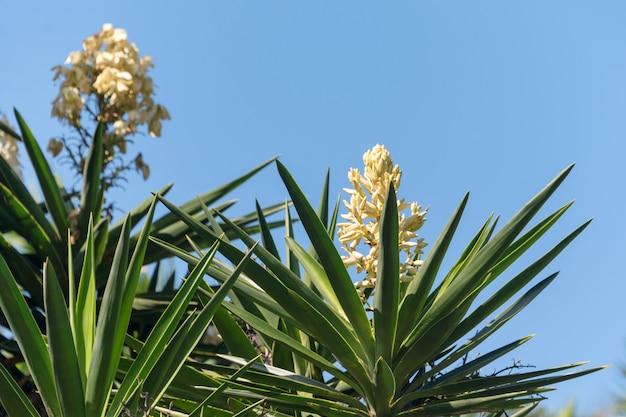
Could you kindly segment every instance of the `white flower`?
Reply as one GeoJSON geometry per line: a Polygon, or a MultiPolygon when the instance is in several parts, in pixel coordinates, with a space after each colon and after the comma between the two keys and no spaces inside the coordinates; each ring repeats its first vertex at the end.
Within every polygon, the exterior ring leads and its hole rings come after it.
{"type": "MultiPolygon", "coordinates": [[[[356,284],[359,287],[375,287],[379,249],[379,227],[388,189],[391,183],[398,190],[402,174],[398,165],[394,165],[389,153],[383,145],[377,145],[363,155],[364,168],[363,176],[356,168],[349,169],[348,178],[354,189],[344,189],[349,195],[349,201],[343,201],[348,213],[340,215],[346,222],[338,224],[338,238],[344,249],[349,255],[343,257],[344,265],[357,267],[357,273],[365,272],[367,276],[364,280],[356,284]],[[366,255],[358,251],[360,247],[368,248],[366,255]]],[[[407,280],[414,276],[421,263],[419,257],[427,244],[415,233],[425,222],[426,210],[416,203],[408,203],[398,198],[397,205],[399,216],[399,249],[407,257],[400,265],[400,279],[407,280]],[[409,208],[411,213],[408,217],[401,212],[409,208]]]]}
{"type": "Polygon", "coordinates": [[[126,123],[126,135],[136,133],[138,125],[147,124],[149,135],[156,137],[161,135],[161,121],[170,119],[166,108],[159,104],[155,104],[153,99],[154,87],[152,80],[147,74],[149,69],[154,66],[150,56],[141,57],[135,44],[128,41],[127,31],[120,28],[114,28],[112,24],[106,22],[99,32],[86,38],[83,42],[83,50],[71,52],[63,65],[53,67],[54,80],[60,80],[59,94],[53,102],[52,115],[76,127],[81,126],[80,114],[87,102],[97,103],[99,109],[91,109],[98,115],[99,119],[112,124],[122,120],[126,123]]]}
{"type": "Polygon", "coordinates": [[[118,120],[114,122],[114,130],[115,134],[119,136],[124,136],[127,132],[128,128],[126,122],[122,120],[118,120]]]}

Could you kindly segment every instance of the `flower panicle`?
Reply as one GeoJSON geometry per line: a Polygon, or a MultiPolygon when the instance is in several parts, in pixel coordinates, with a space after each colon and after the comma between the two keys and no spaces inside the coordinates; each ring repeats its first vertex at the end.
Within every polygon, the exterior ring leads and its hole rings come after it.
{"type": "MultiPolygon", "coordinates": [[[[367,277],[355,284],[358,289],[375,287],[377,272],[379,248],[379,229],[388,189],[392,183],[396,191],[400,185],[402,173],[398,164],[394,165],[389,152],[384,146],[378,144],[363,154],[364,169],[363,174],[357,169],[351,168],[348,173],[348,178],[353,188],[344,188],[350,199],[343,202],[348,212],[340,216],[346,221],[338,224],[338,237],[343,249],[348,255],[342,257],[345,267],[356,267],[357,273],[365,273],[367,277]]],[[[419,238],[417,232],[425,222],[427,209],[423,209],[417,202],[407,202],[402,198],[397,200],[399,227],[399,249],[403,257],[400,266],[400,280],[409,282],[423,263],[419,258],[427,244],[423,238],[419,238]],[[408,209],[411,214],[405,214],[408,209]]]]}
{"type": "MultiPolygon", "coordinates": [[[[53,80],[59,81],[59,92],[52,104],[52,115],[76,130],[86,143],[83,125],[86,118],[91,122],[103,122],[107,128],[103,141],[105,149],[105,163],[111,162],[115,157],[116,150],[125,153],[128,137],[137,134],[139,126],[145,126],[149,135],[153,137],[161,137],[162,121],[171,119],[166,107],[154,101],[154,83],[148,72],[154,65],[150,56],[140,56],[139,50],[135,44],[129,41],[125,30],[106,22],[99,32],[87,37],[82,43],[82,50],[74,51],[69,54],[64,64],[53,67],[53,80]]],[[[50,150],[55,157],[61,151],[60,140],[53,139],[49,145],[50,150]]],[[[146,169],[138,168],[146,178],[146,169]]]]}

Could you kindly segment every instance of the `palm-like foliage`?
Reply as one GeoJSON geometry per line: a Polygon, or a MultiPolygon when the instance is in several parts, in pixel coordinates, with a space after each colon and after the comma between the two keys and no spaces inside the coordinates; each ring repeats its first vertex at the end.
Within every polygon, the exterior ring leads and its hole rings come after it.
{"type": "MultiPolygon", "coordinates": [[[[4,259],[0,256],[0,304],[24,356],[27,366],[41,396],[46,414],[51,417],[118,416],[152,415],[152,410],[166,411],[170,408],[167,390],[204,333],[215,311],[229,291],[249,256],[243,259],[240,265],[207,303],[196,311],[187,313],[190,303],[216,251],[216,244],[211,248],[189,275],[153,328],[145,342],[135,340],[127,332],[136,287],[148,244],[148,237],[155,206],[154,202],[129,260],[131,242],[128,215],[124,221],[112,263],[111,272],[98,308],[96,294],[96,249],[92,227],[88,227],[84,261],[68,260],[68,265],[80,264],[81,277],[79,287],[70,286],[68,305],[51,262],[44,264],[44,297],[47,337],[39,329],[13,274],[4,259]],[[136,353],[132,358],[124,354],[124,345],[134,346],[136,353]]],[[[4,367],[0,365],[0,402],[10,416],[39,416],[40,414],[4,367]]],[[[224,410],[224,415],[234,415],[224,410]]]]}
{"type": "MultiPolygon", "coordinates": [[[[3,158],[0,158],[0,253],[16,280],[17,285],[25,292],[27,303],[40,329],[45,332],[46,325],[44,291],[44,263],[53,271],[60,284],[62,293],[67,297],[70,287],[79,283],[81,262],[86,257],[88,221],[92,221],[93,257],[96,290],[103,291],[109,278],[115,251],[124,227],[132,231],[128,243],[132,252],[139,241],[139,231],[132,232],[148,214],[152,198],[148,199],[129,212],[127,218],[112,225],[103,213],[104,188],[100,178],[103,161],[102,125],[95,131],[86,163],[79,196],[71,196],[53,174],[43,153],[30,129],[17,110],[15,114],[21,135],[0,122],[0,129],[23,143],[35,172],[44,201],[37,202],[25,185],[3,158]],[[73,258],[74,264],[67,262],[73,258]]],[[[202,222],[207,222],[206,207],[215,205],[219,210],[228,210],[236,201],[218,202],[269,164],[271,159],[238,178],[203,194],[181,205],[179,209],[202,222]]],[[[151,233],[169,240],[187,249],[192,249],[185,236],[195,237],[193,232],[173,214],[169,213],[151,222],[151,233]]],[[[5,363],[17,380],[24,376],[16,364],[20,363],[20,351],[15,341],[4,332],[0,334],[0,362],[5,363]]],[[[163,303],[149,311],[132,311],[131,328],[151,329],[174,293],[159,294],[163,303]]],[[[159,246],[148,243],[142,258],[145,265],[161,261],[170,254],[159,246]]],[[[256,212],[236,218],[235,222],[251,233],[257,232],[256,212]]],[[[0,311],[0,326],[8,329],[9,323],[0,311]]],[[[266,209],[267,214],[283,209],[281,204],[266,209]]],[[[164,196],[171,188],[171,184],[158,191],[164,196]]],[[[224,224],[223,231],[233,234],[224,224]]]]}
{"type": "MultiPolygon", "coordinates": [[[[291,237],[291,222],[287,211],[287,263],[281,262],[264,216],[259,209],[263,246],[256,246],[253,238],[225,216],[218,214],[255,255],[259,261],[248,263],[224,307],[254,330],[254,343],[242,341],[241,330],[223,311],[216,324],[233,355],[222,357],[232,364],[244,365],[254,358],[259,347],[265,352],[265,363],[257,362],[243,374],[243,380],[229,381],[225,394],[253,403],[261,398],[277,415],[362,416],[430,416],[521,409],[520,415],[525,414],[550,390],[549,385],[596,371],[601,368],[573,371],[580,363],[529,372],[519,371],[506,374],[483,374],[480,370],[531,339],[527,336],[470,360],[468,355],[532,301],[557,275],[551,274],[511,301],[520,292],[587,226],[586,222],[566,236],[555,246],[478,303],[477,299],[495,286],[496,279],[544,234],[568,209],[570,202],[531,226],[531,221],[573,167],[568,167],[534,197],[498,231],[492,218],[487,220],[448,272],[440,273],[441,266],[469,197],[464,197],[425,259],[419,273],[410,283],[402,284],[399,279],[398,219],[395,190],[390,186],[380,227],[379,271],[373,297],[373,312],[366,311],[333,241],[337,206],[330,220],[327,197],[323,200],[319,213],[314,210],[286,168],[277,161],[279,173],[289,192],[312,246],[308,252],[291,237]],[[467,336],[497,311],[501,312],[466,340],[467,336]],[[306,271],[301,277],[300,266],[306,271]]],[[[207,243],[220,242],[219,252],[230,262],[237,265],[247,254],[221,236],[221,228],[204,226],[162,197],[158,198],[207,243]]],[[[199,259],[170,243],[152,239],[193,266],[199,259]]],[[[226,263],[214,262],[207,272],[220,282],[232,271],[226,263]]],[[[236,369],[215,365],[202,365],[208,370],[234,376],[236,369]]],[[[195,380],[195,387],[188,386],[188,398],[201,398],[200,380],[195,380]]]]}

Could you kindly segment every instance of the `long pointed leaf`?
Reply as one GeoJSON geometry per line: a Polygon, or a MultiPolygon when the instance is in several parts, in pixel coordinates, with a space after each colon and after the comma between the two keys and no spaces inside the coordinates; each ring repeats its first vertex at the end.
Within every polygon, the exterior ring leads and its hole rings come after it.
{"type": "Polygon", "coordinates": [[[33,316],[20,291],[10,270],[4,259],[0,256],[0,306],[8,322],[27,364],[48,413],[52,417],[61,417],[62,413],[54,381],[54,375],[50,358],[45,341],[33,316]]]}
{"type": "MultiPolygon", "coordinates": [[[[13,194],[4,184],[0,184],[0,194],[2,198],[2,204],[9,209],[15,218],[15,228],[17,232],[24,236],[40,255],[44,258],[49,257],[56,267],[59,274],[63,273],[60,278],[65,281],[66,277],[64,273],[65,269],[61,256],[58,250],[60,240],[55,240],[54,236],[48,235],[44,227],[35,219],[33,215],[23,203],[19,200],[13,194]]],[[[62,283],[67,285],[67,281],[62,283]]]]}
{"type": "Polygon", "coordinates": [[[304,267],[308,277],[314,286],[331,306],[333,306],[336,311],[344,317],[346,316],[341,303],[334,292],[328,276],[323,268],[316,259],[296,242],[296,241],[291,238],[286,238],[285,241],[290,252],[304,267]]]}
{"type": "Polygon", "coordinates": [[[438,271],[458,225],[470,194],[467,193],[458,206],[426,258],[423,265],[419,270],[417,276],[412,280],[400,305],[396,346],[399,346],[413,329],[419,316],[418,314],[422,309],[430,292],[438,271]]]}
{"type": "Polygon", "coordinates": [[[21,388],[15,381],[3,365],[0,364],[0,403],[8,416],[35,417],[40,417],[40,415],[34,407],[32,403],[21,388]]]}
{"type": "MultiPolygon", "coordinates": [[[[394,185],[390,184],[381,220],[379,244],[378,271],[374,296],[374,311],[373,315],[376,349],[376,357],[381,358],[386,366],[391,362],[398,323],[399,295],[400,291],[399,242],[399,235],[398,210],[394,185]]],[[[376,361],[380,364],[380,359],[376,361]]]]}
{"type": "Polygon", "coordinates": [[[104,414],[106,402],[108,398],[117,369],[123,341],[128,324],[121,322],[122,311],[122,301],[124,297],[125,279],[128,263],[129,237],[129,220],[127,216],[119,239],[107,285],[105,289],[96,328],[92,360],[90,365],[85,397],[87,414],[94,417],[98,417],[104,414]]]}
{"type": "Polygon", "coordinates": [[[32,133],[20,114],[16,109],[15,115],[22,134],[22,138],[36,174],[39,180],[40,185],[45,198],[46,205],[54,221],[58,233],[57,238],[66,244],[64,231],[69,228],[68,213],[64,200],[59,190],[57,183],[44,155],[32,133]]]}
{"type": "Polygon", "coordinates": [[[485,275],[493,265],[500,257],[550,196],[562,182],[574,166],[571,165],[561,173],[525,205],[479,252],[472,263],[468,264],[466,268],[461,271],[458,277],[420,320],[405,343],[411,343],[419,338],[441,319],[443,315],[456,308],[465,300],[471,299],[477,295],[474,291],[477,287],[477,282],[486,279],[485,275]]]}
{"type": "Polygon", "coordinates": [[[44,207],[35,201],[31,193],[9,164],[3,158],[0,162],[0,177],[2,184],[4,184],[27,209],[35,219],[44,229],[46,234],[52,239],[57,236],[55,229],[45,216],[44,207]]]}
{"type": "Polygon", "coordinates": [[[100,121],[97,126],[86,160],[83,178],[78,223],[82,236],[80,236],[80,241],[85,240],[89,217],[93,216],[93,223],[98,223],[102,209],[102,198],[103,192],[100,178],[102,170],[104,155],[104,149],[102,144],[104,128],[104,124],[100,121]]]}
{"type": "MultiPolygon", "coordinates": [[[[202,208],[200,202],[205,205],[209,206],[251,178],[261,170],[277,159],[277,156],[268,160],[241,176],[206,193],[183,204],[179,207],[181,211],[190,214],[198,213],[202,208]]],[[[172,213],[168,213],[154,223],[153,228],[155,230],[160,230],[176,222],[178,217],[172,213]]]]}
{"type": "Polygon", "coordinates": [[[289,172],[280,162],[276,161],[279,173],[289,193],[303,225],[327,274],[349,320],[353,326],[357,336],[366,352],[366,357],[369,357],[370,366],[375,365],[372,361],[374,357],[374,340],[371,327],[360,298],[355,290],[354,285],[332,240],[328,235],[325,227],[289,172]]]}
{"type": "MultiPolygon", "coordinates": [[[[93,229],[90,218],[87,228],[86,246],[75,305],[76,310],[70,314],[74,328],[74,337],[78,359],[81,366],[81,373],[85,387],[93,350],[95,336],[96,320],[96,281],[95,270],[96,266],[95,257],[95,245],[93,235],[93,229]]],[[[74,304],[70,302],[70,307],[74,304]]],[[[71,257],[71,251],[69,253],[71,257]]]]}
{"type": "MultiPolygon", "coordinates": [[[[222,302],[229,292],[249,261],[253,251],[250,251],[237,266],[231,275],[220,287],[211,298],[211,299],[199,313],[191,322],[188,331],[184,333],[178,333],[181,339],[179,347],[175,354],[165,358],[167,367],[155,367],[146,382],[144,388],[154,395],[156,402],[161,397],[185,362],[187,358],[202,337],[214,314],[220,306],[222,302]],[[168,372],[163,372],[166,368],[168,372]]],[[[176,336],[174,336],[172,345],[177,343],[176,336]]],[[[207,266],[208,265],[204,265],[205,270],[201,271],[203,276],[207,266]]]]}
{"type": "Polygon", "coordinates": [[[83,380],[77,356],[69,317],[63,294],[53,267],[47,262],[44,266],[44,288],[47,330],[50,354],[54,376],[61,406],[63,410],[63,415],[79,417],[86,416],[85,411],[83,380]]]}
{"type": "Polygon", "coordinates": [[[202,278],[216,251],[216,245],[201,260],[172,300],[154,327],[118,389],[109,409],[108,416],[116,416],[120,413],[123,403],[145,378],[153,368],[165,349],[167,342],[175,331],[181,318],[187,309],[199,282],[202,278]]]}
{"type": "MultiPolygon", "coordinates": [[[[441,372],[474,349],[482,342],[520,312],[533,300],[555,279],[557,274],[553,274],[528,290],[523,296],[505,310],[456,350],[438,363],[430,368],[430,370],[414,378],[409,387],[409,391],[420,386],[431,377],[436,374],[441,372]]],[[[448,340],[458,340],[458,337],[454,338],[451,336],[448,340]]],[[[463,321],[457,328],[462,327],[463,321]]],[[[453,335],[459,331],[457,329],[453,335]]],[[[451,342],[447,342],[443,344],[448,344],[451,342]]]]}

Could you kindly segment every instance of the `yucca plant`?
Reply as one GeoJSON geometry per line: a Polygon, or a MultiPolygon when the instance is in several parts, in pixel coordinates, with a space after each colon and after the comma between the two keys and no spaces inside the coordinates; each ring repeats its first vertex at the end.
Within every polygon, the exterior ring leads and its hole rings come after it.
{"type": "MultiPolygon", "coordinates": [[[[103,291],[107,283],[118,242],[125,224],[131,231],[129,244],[132,251],[139,241],[139,232],[136,228],[148,213],[152,198],[147,199],[128,213],[127,219],[111,225],[103,210],[104,186],[100,178],[103,161],[102,124],[95,130],[85,165],[80,196],[70,195],[60,181],[53,173],[35,137],[19,112],[14,111],[21,135],[6,124],[0,122],[2,132],[23,143],[37,178],[43,201],[39,203],[5,159],[0,158],[0,253],[15,277],[17,284],[25,293],[27,303],[40,329],[45,332],[44,297],[44,262],[53,270],[67,298],[70,284],[78,285],[80,276],[80,262],[86,255],[87,226],[90,217],[93,225],[95,283],[97,292],[103,291]],[[69,255],[76,261],[73,265],[68,263],[69,255]]],[[[272,159],[231,181],[190,200],[179,206],[181,210],[203,222],[208,222],[205,208],[212,205],[221,210],[229,210],[236,200],[223,201],[226,196],[270,163],[272,159]]],[[[176,290],[157,293],[154,282],[147,288],[151,291],[142,297],[161,300],[159,304],[153,303],[149,309],[133,310],[130,322],[131,329],[151,329],[173,296],[176,290]]],[[[186,236],[194,237],[193,232],[173,214],[168,213],[151,222],[151,233],[191,249],[186,236]]],[[[18,365],[22,362],[19,348],[8,332],[0,332],[0,362],[8,367],[16,380],[21,380],[36,397],[32,383],[23,373],[18,365]]],[[[158,263],[171,254],[156,245],[148,244],[143,261],[144,265],[158,263]]],[[[237,217],[236,223],[251,233],[258,231],[255,212],[237,217]]],[[[266,209],[267,214],[282,210],[283,203],[266,209]]],[[[8,322],[0,310],[0,326],[8,330],[8,322]]],[[[164,195],[172,188],[171,183],[157,192],[164,195]]],[[[223,225],[223,231],[232,236],[228,226],[223,225]]],[[[143,331],[136,334],[143,339],[147,333],[143,331]]],[[[281,222],[272,226],[282,226],[281,222]]]]}
{"type": "MultiPolygon", "coordinates": [[[[84,260],[79,261],[69,258],[68,265],[81,264],[79,286],[70,285],[67,303],[52,262],[45,262],[43,276],[46,335],[40,330],[13,274],[4,258],[0,256],[0,306],[20,347],[28,369],[41,397],[46,412],[40,414],[6,369],[0,365],[0,402],[10,416],[39,416],[62,417],[99,416],[106,417],[159,415],[161,411],[170,415],[187,415],[176,412],[166,391],[207,328],[212,317],[251,255],[246,256],[232,274],[205,304],[188,311],[196,290],[216,252],[217,244],[212,247],[190,273],[157,322],[146,340],[142,342],[127,333],[136,287],[144,261],[155,204],[153,200],[131,257],[130,219],[126,216],[116,247],[110,275],[100,301],[96,289],[96,250],[93,229],[89,224],[84,260]]],[[[235,415],[225,410],[219,415],[235,415]]]]}
{"type": "MultiPolygon", "coordinates": [[[[237,264],[251,251],[257,260],[247,264],[223,307],[248,326],[248,343],[241,342],[240,327],[232,325],[232,316],[215,322],[226,344],[231,348],[231,355],[221,356],[229,365],[201,364],[197,368],[232,376],[238,371],[232,366],[248,364],[261,351],[264,362],[256,361],[237,381],[229,381],[223,394],[250,406],[262,400],[270,415],[311,416],[368,416],[372,417],[453,415],[489,411],[502,416],[506,410],[517,410],[518,416],[525,415],[540,402],[553,384],[603,369],[570,370],[583,364],[578,363],[531,371],[516,367],[505,373],[481,371],[532,338],[527,336],[475,357],[469,355],[497,330],[526,307],[557,275],[549,274],[525,292],[521,291],[589,224],[588,220],[516,275],[496,280],[550,229],[572,204],[568,203],[531,226],[532,219],[570,172],[571,166],[562,171],[499,230],[490,216],[446,273],[440,270],[468,200],[466,194],[410,281],[401,282],[398,203],[393,182],[385,191],[383,212],[378,222],[377,274],[374,288],[367,292],[373,299],[370,310],[364,303],[363,293],[352,279],[333,240],[339,205],[329,209],[327,180],[319,212],[312,207],[285,166],[275,162],[311,244],[309,252],[293,239],[290,216],[287,210],[287,261],[282,263],[261,209],[259,213],[263,245],[255,246],[256,240],[221,213],[216,213],[248,248],[239,248],[224,238],[219,227],[205,226],[162,197],[158,198],[208,244],[220,242],[219,251],[230,263],[237,264]]],[[[163,240],[152,239],[193,266],[199,262],[198,257],[163,240]]],[[[224,281],[232,269],[227,262],[216,261],[207,271],[217,281],[224,281]]],[[[184,391],[190,400],[199,401],[204,391],[200,375],[184,391]]]]}
{"type": "MultiPolygon", "coordinates": [[[[46,258],[53,264],[57,273],[66,275],[66,248],[71,247],[74,255],[80,257],[84,249],[87,220],[93,217],[98,267],[97,271],[99,287],[105,283],[113,252],[122,227],[122,221],[109,226],[109,219],[103,216],[103,203],[104,187],[100,180],[101,168],[103,163],[102,124],[94,132],[89,154],[86,160],[80,195],[74,196],[68,195],[65,188],[54,175],[37,141],[19,112],[14,111],[21,132],[20,136],[0,121],[0,127],[24,144],[37,177],[45,201],[37,202],[21,180],[4,160],[0,157],[0,197],[3,203],[0,208],[0,232],[13,232],[20,236],[26,244],[26,250],[19,252],[6,239],[0,239],[0,251],[11,264],[15,259],[15,268],[20,268],[21,285],[31,292],[35,299],[41,301],[41,274],[36,274],[46,258]],[[67,245],[68,239],[65,233],[66,229],[72,229],[71,246],[67,245]]],[[[207,221],[203,207],[212,206],[272,162],[272,158],[240,177],[188,201],[180,206],[183,211],[203,221],[207,221]]],[[[189,248],[185,236],[192,232],[172,214],[167,214],[154,221],[152,228],[154,235],[163,236],[189,248]]],[[[129,212],[131,229],[139,224],[146,215],[151,199],[149,198],[129,212]]],[[[238,217],[236,222],[253,234],[257,229],[255,213],[238,217]]],[[[149,245],[145,260],[146,264],[161,260],[167,255],[160,247],[149,245]]],[[[227,211],[236,202],[232,200],[221,203],[214,208],[227,211]]],[[[282,204],[267,208],[267,214],[281,210],[282,204]]],[[[173,185],[169,184],[157,193],[165,196],[173,185]]],[[[134,233],[130,244],[135,245],[138,235],[134,233]]]]}

